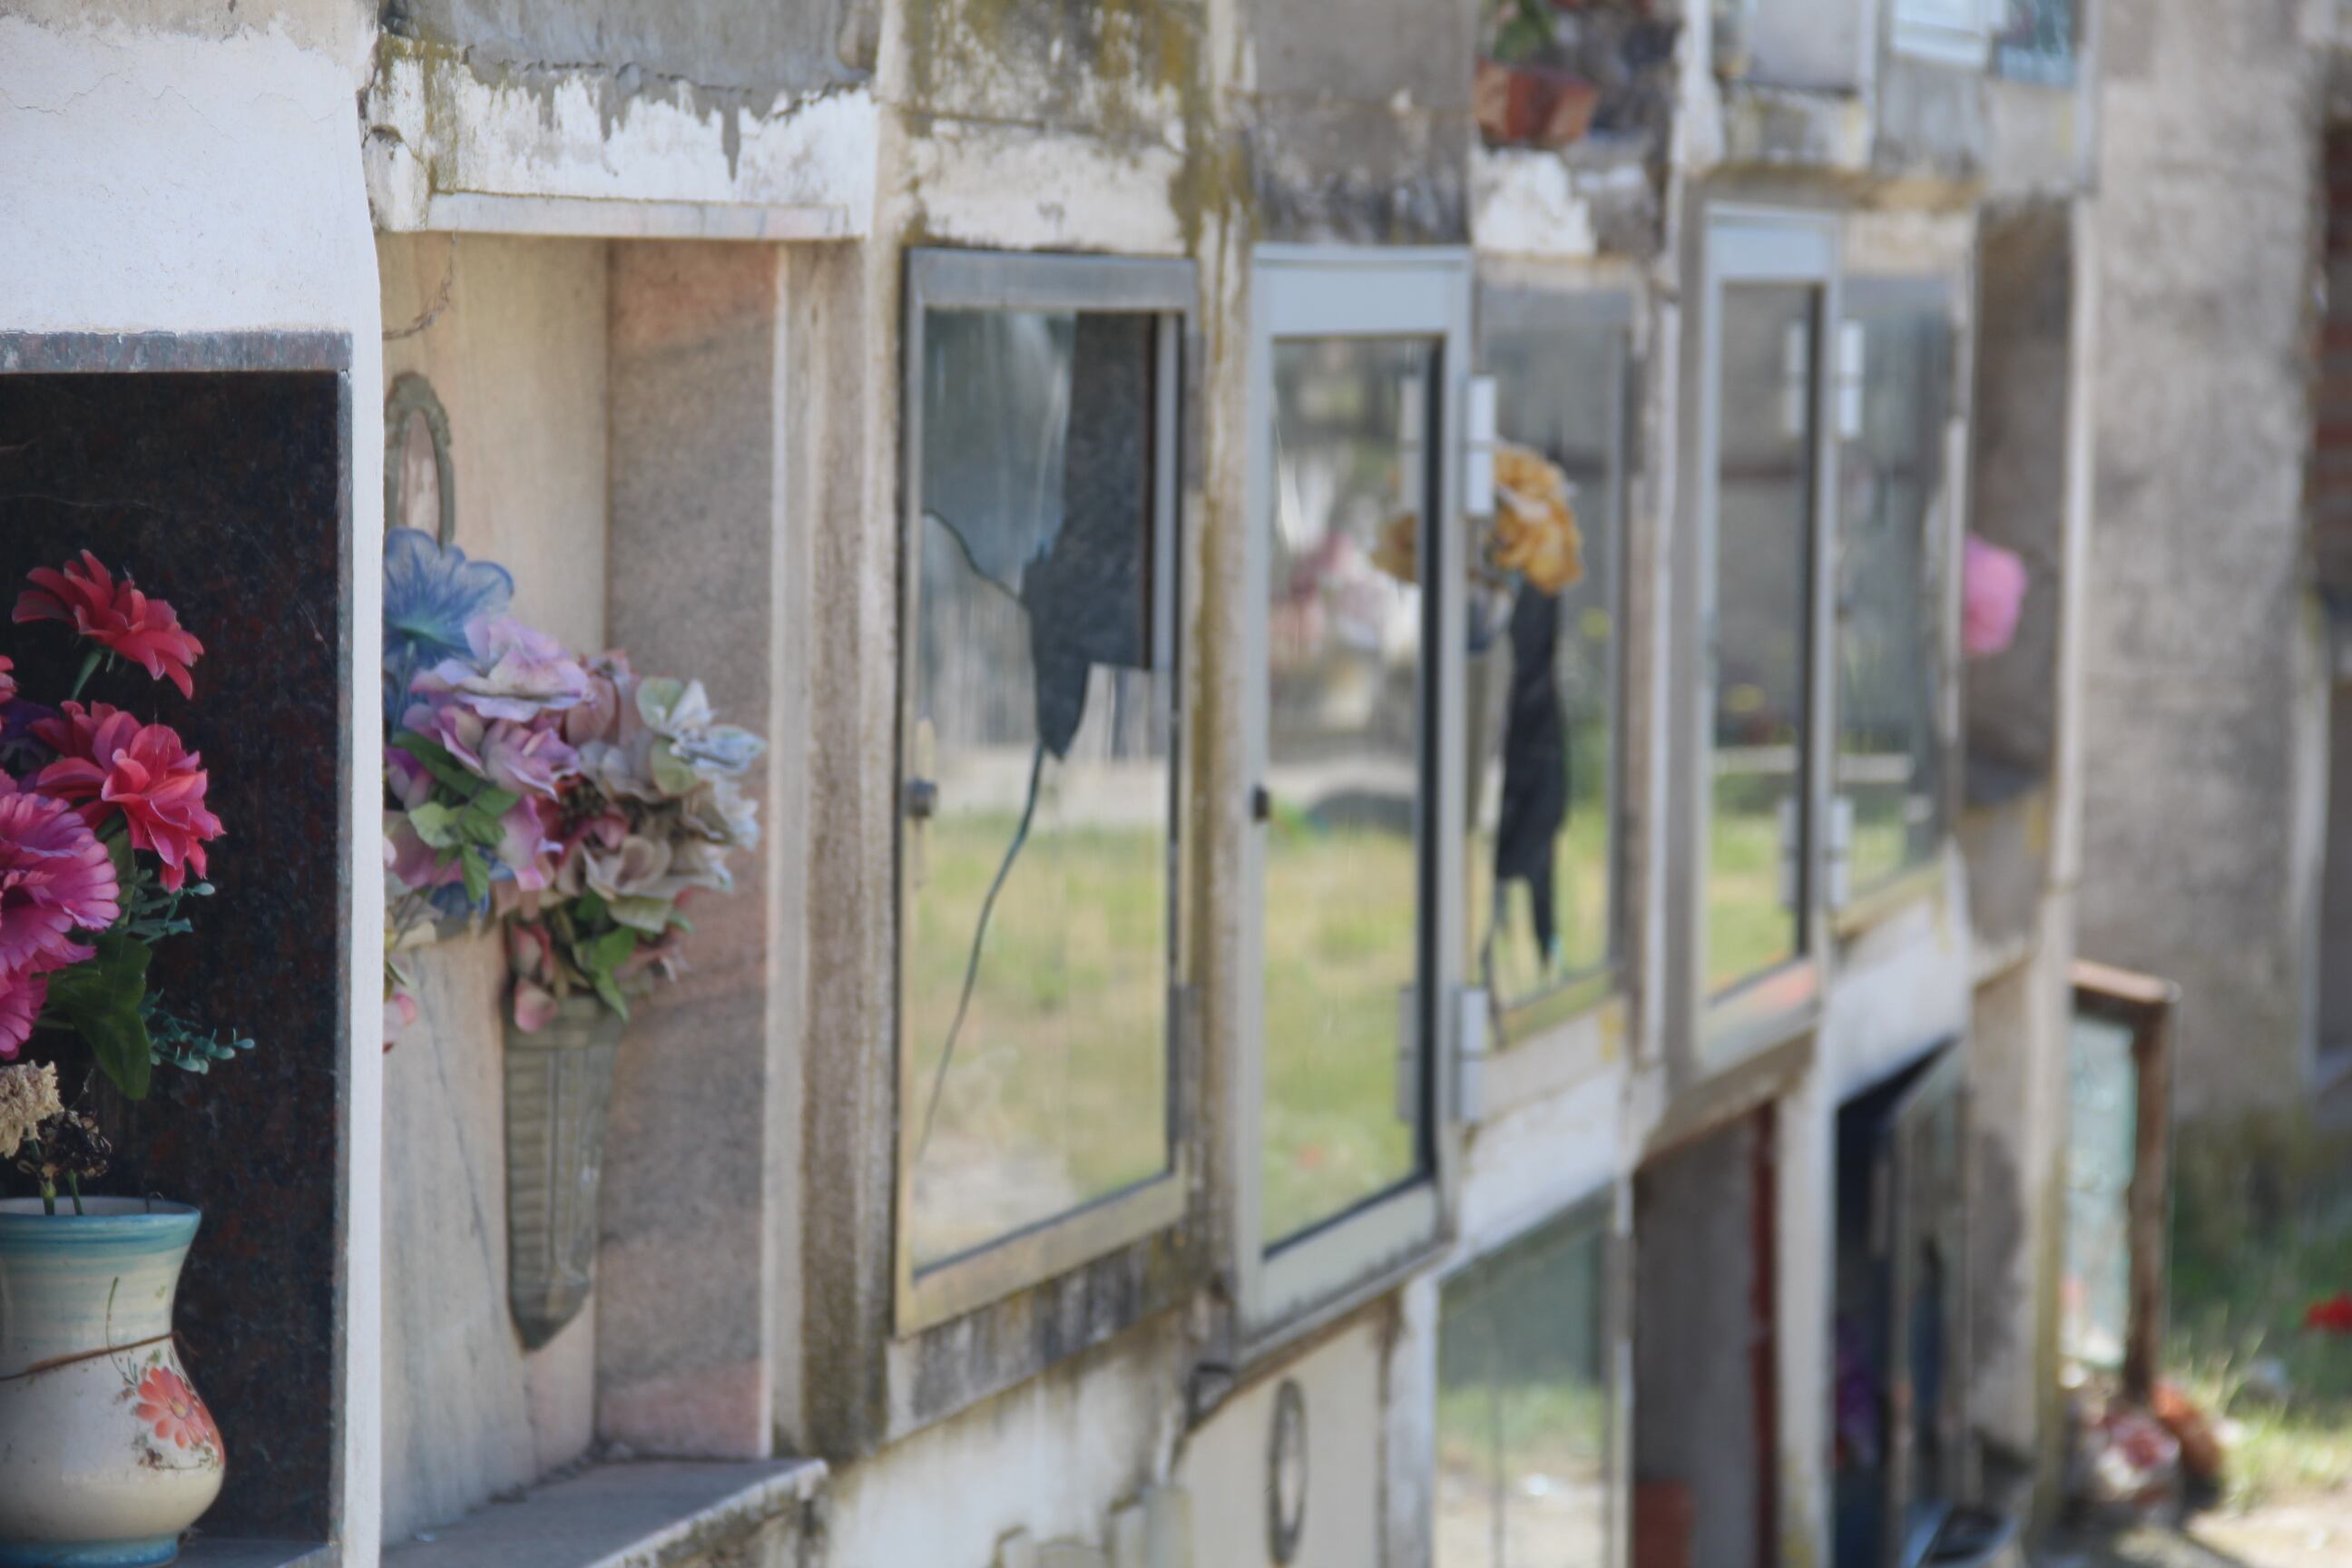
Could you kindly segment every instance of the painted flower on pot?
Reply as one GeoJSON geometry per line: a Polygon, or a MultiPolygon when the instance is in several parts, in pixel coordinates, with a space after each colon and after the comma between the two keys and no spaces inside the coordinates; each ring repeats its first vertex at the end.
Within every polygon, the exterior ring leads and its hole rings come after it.
{"type": "Polygon", "coordinates": [[[158,1445],[168,1444],[179,1450],[199,1450],[199,1457],[218,1463],[220,1439],[216,1424],[199,1395],[179,1373],[160,1363],[148,1367],[136,1384],[134,1414],[147,1426],[158,1445]]]}
{"type": "Polygon", "coordinates": [[[141,593],[126,572],[119,583],[95,555],[85,549],[78,561],[59,569],[37,569],[28,575],[33,586],[21,594],[12,618],[18,625],[45,621],[63,621],[98,646],[90,659],[117,656],[142,666],[152,679],[169,679],[185,697],[193,697],[191,667],[203,653],[202,644],[181,627],[172,605],[141,593]]]}

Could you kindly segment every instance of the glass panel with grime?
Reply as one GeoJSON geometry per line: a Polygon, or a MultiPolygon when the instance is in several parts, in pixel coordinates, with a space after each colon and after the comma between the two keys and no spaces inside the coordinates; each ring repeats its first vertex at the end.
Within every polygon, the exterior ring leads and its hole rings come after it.
{"type": "Polygon", "coordinates": [[[1171,1170],[1171,682],[1154,649],[1155,319],[1146,314],[936,310],[926,312],[921,373],[919,520],[907,752],[907,898],[901,936],[912,1098],[902,1112],[911,1152],[908,1237],[918,1273],[1134,1187],[1171,1170]]]}
{"type": "Polygon", "coordinates": [[[1836,792],[1841,804],[1852,892],[1867,893],[1933,858],[1944,826],[1944,755],[1939,721],[1945,680],[1944,624],[1948,551],[1944,455],[1950,384],[1950,327],[1939,306],[1870,307],[1858,289],[1849,298],[1846,331],[1861,335],[1860,423],[1841,445],[1842,506],[1838,561],[1836,792]]]}
{"type": "Polygon", "coordinates": [[[1562,1218],[1444,1282],[1441,1300],[1434,1528],[1436,1568],[1601,1568],[1608,1561],[1608,1454],[1611,1422],[1603,1309],[1607,1247],[1602,1215],[1595,1209],[1562,1218]]]}
{"type": "Polygon", "coordinates": [[[1721,290],[1720,376],[1716,388],[1717,444],[1711,778],[1704,885],[1706,991],[1720,995],[1798,957],[1803,952],[1810,635],[1818,289],[1807,285],[1732,284],[1721,290]]]}
{"type": "Polygon", "coordinates": [[[1595,973],[1613,960],[1613,820],[1616,732],[1615,564],[1622,488],[1619,455],[1626,333],[1620,323],[1599,320],[1489,330],[1482,345],[1482,366],[1497,383],[1497,513],[1467,563],[1468,922],[1471,972],[1505,1013],[1595,973]]]}
{"type": "Polygon", "coordinates": [[[1437,353],[1426,340],[1332,339],[1278,340],[1274,346],[1274,488],[1266,642],[1268,734],[1263,955],[1265,1070],[1261,1217],[1269,1250],[1409,1182],[1428,1166],[1421,1094],[1412,1090],[1428,1013],[1423,984],[1427,882],[1421,850],[1425,779],[1426,658],[1433,605],[1420,585],[1419,563],[1428,554],[1423,426],[1436,393],[1437,353]]]}

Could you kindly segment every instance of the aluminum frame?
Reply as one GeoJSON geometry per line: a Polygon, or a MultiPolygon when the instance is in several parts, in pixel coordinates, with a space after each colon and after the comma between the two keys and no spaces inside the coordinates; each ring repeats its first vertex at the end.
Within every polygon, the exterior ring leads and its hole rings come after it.
{"type": "Polygon", "coordinates": [[[909,1228],[913,1172],[905,1110],[921,1095],[909,1041],[903,921],[911,893],[904,798],[894,812],[894,1032],[898,1101],[892,1246],[894,1332],[902,1339],[1140,1243],[1180,1224],[1186,1217],[1192,1169],[1190,1059],[1197,1051],[1184,941],[1183,815],[1180,808],[1188,710],[1177,632],[1185,592],[1180,578],[1185,339],[1198,302],[1196,268],[1190,260],[916,248],[907,257],[901,392],[900,637],[894,794],[902,794],[912,743],[911,692],[916,673],[922,496],[921,390],[926,312],[933,309],[1146,314],[1156,317],[1153,471],[1154,661],[1168,678],[1170,928],[1166,1051],[1169,1164],[1154,1176],[921,1269],[914,1264],[909,1228]]]}
{"type": "MultiPolygon", "coordinates": [[[[1430,1160],[1411,1180],[1273,1246],[1263,1234],[1263,1101],[1265,1063],[1263,958],[1245,957],[1240,967],[1240,1031],[1225,1110],[1234,1146],[1233,1223],[1240,1354],[1256,1358],[1384,1289],[1444,1243],[1455,1160],[1451,1077],[1438,1066],[1453,1058],[1458,1036],[1465,923],[1460,838],[1429,826],[1457,820],[1464,775],[1463,661],[1464,595],[1455,564],[1463,536],[1463,437],[1472,351],[1472,256],[1463,247],[1368,247],[1261,244],[1252,253],[1244,564],[1244,727],[1249,785],[1265,778],[1269,754],[1268,633],[1271,509],[1274,501],[1273,360],[1276,342],[1316,337],[1434,341],[1438,385],[1424,466],[1428,552],[1423,577],[1434,585],[1434,649],[1424,666],[1424,712],[1435,721],[1423,740],[1423,787],[1415,822],[1418,857],[1435,894],[1424,916],[1418,1093],[1430,1160]]],[[[1244,832],[1238,952],[1264,953],[1265,825],[1253,823],[1244,832]]]]}

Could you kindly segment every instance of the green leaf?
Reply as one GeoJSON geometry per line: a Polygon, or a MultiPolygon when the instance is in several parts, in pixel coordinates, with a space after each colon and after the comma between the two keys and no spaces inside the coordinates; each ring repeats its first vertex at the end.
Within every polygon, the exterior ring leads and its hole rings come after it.
{"type": "Polygon", "coordinates": [[[429,847],[445,848],[461,841],[461,810],[438,802],[427,801],[408,811],[409,821],[422,840],[429,847]]]}
{"type": "Polygon", "coordinates": [[[127,832],[103,839],[118,879],[119,886],[127,889],[132,884],[136,872],[132,848],[127,832]]]}
{"type": "Polygon", "coordinates": [[[599,997],[625,1021],[629,1018],[629,1007],[614,976],[608,970],[600,970],[593,973],[591,978],[594,989],[599,997]]]}
{"type": "Polygon", "coordinates": [[[110,933],[95,938],[96,958],[50,975],[48,1003],[90,1047],[99,1067],[127,1099],[143,1099],[149,1090],[152,1076],[152,1047],[141,1009],[152,952],[146,945],[128,937],[110,933]]]}
{"type": "Polygon", "coordinates": [[[446,748],[412,731],[403,731],[393,740],[392,744],[414,757],[436,780],[462,795],[470,797],[487,782],[467,768],[446,748]]]}
{"type": "Polygon", "coordinates": [[[477,848],[467,845],[461,854],[461,873],[468,899],[478,904],[489,896],[490,874],[488,863],[477,848]]]}
{"type": "Polygon", "coordinates": [[[593,972],[607,973],[614,970],[634,953],[641,939],[639,931],[627,927],[622,927],[605,933],[588,944],[584,954],[585,965],[593,972]]]}
{"type": "Polygon", "coordinates": [[[511,809],[522,798],[519,794],[484,784],[469,804],[471,809],[483,813],[494,820],[511,809]]]}

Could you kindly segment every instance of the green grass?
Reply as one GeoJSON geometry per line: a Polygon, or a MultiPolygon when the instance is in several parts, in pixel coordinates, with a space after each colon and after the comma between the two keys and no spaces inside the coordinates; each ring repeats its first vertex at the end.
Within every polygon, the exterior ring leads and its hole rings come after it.
{"type": "Polygon", "coordinates": [[[1730,809],[1738,802],[1721,790],[1710,825],[1709,858],[1706,881],[1706,973],[1711,991],[1756,976],[1794,956],[1794,921],[1781,897],[1781,845],[1777,812],[1769,801],[1744,810],[1730,809]]]}
{"type": "Polygon", "coordinates": [[[2231,1449],[2227,1492],[2237,1504],[2352,1489],[2352,1339],[2303,1329],[2303,1314],[2313,1302],[2352,1288],[2352,1209],[2339,1203],[2264,1225],[2220,1225],[2200,1212],[2204,1197],[2193,1174],[2183,1191],[2183,1209],[2173,1231],[2173,1300],[2166,1371],[2200,1406],[2237,1421],[2237,1443],[2231,1449]],[[2254,1370],[2267,1360],[2284,1373],[2284,1401],[2270,1399],[2254,1370]]]}
{"type": "MultiPolygon", "coordinates": [[[[1147,1178],[1167,1165],[1164,998],[1167,981],[1165,888],[1160,837],[1143,828],[1052,827],[1040,824],[1015,864],[993,912],[970,1005],[942,1091],[911,1219],[918,1258],[935,1259],[986,1241],[1012,1225],[1034,1223],[1147,1178]]],[[[908,1020],[916,1092],[903,1110],[910,1135],[919,1137],[933,1079],[956,1008],[981,906],[1015,827],[1010,812],[937,819],[924,846],[926,878],[914,900],[907,954],[908,1020]]]]}

